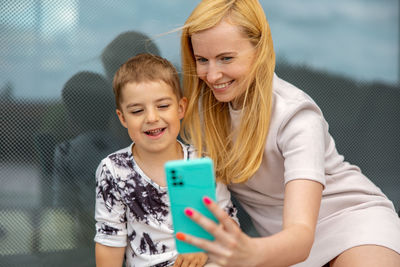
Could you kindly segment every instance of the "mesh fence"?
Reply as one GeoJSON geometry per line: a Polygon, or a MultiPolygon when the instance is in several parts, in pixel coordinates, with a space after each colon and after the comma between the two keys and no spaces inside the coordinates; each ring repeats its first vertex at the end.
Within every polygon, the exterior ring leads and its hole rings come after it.
{"type": "MultiPolygon", "coordinates": [[[[121,28],[110,29],[100,23],[103,14],[90,13],[87,17],[82,17],[84,13],[98,4],[94,1],[1,1],[0,6],[0,36],[1,78],[7,78],[0,92],[0,266],[94,266],[94,174],[99,161],[110,153],[129,144],[129,138],[116,119],[110,80],[115,69],[125,60],[136,53],[147,51],[155,53],[161,52],[146,36],[136,32],[124,34],[103,42],[94,54],[91,50],[98,39],[78,23],[83,20],[117,34],[121,28]],[[24,94],[16,96],[14,90],[23,86],[31,88],[24,94]],[[78,50],[84,50],[88,59],[82,59],[78,50]],[[43,88],[49,88],[50,97],[44,97],[43,88]],[[97,57],[96,64],[87,63],[97,57]],[[78,70],[87,68],[92,70],[78,70]]],[[[330,126],[330,131],[336,141],[339,152],[345,155],[345,159],[360,166],[364,173],[390,197],[398,210],[400,206],[400,137],[400,86],[378,83],[360,83],[350,79],[300,66],[294,66],[278,62],[276,73],[282,78],[303,89],[319,104],[330,126]]],[[[252,235],[256,235],[248,217],[244,213],[241,217],[241,223],[246,231],[252,235]]],[[[138,10],[133,1],[123,1],[118,10],[138,10]]],[[[118,20],[119,14],[113,14],[111,1],[97,2],[118,20]]]]}

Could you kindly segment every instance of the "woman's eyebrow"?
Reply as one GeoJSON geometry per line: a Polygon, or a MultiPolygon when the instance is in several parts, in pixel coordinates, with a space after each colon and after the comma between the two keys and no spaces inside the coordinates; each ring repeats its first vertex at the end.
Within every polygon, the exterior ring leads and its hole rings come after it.
{"type": "MultiPolygon", "coordinates": [[[[235,55],[238,53],[234,51],[227,51],[229,52],[224,52],[220,53],[214,57],[218,57],[230,55],[235,55]]],[[[196,57],[203,57],[205,56],[194,54],[192,54],[196,57]]]]}
{"type": "MultiPolygon", "coordinates": [[[[235,55],[238,53],[236,52],[231,51],[227,52],[223,52],[219,54],[218,54],[214,57],[218,57],[230,55],[235,55]]],[[[205,57],[200,55],[195,54],[193,55],[196,57],[205,57]]]]}
{"type": "Polygon", "coordinates": [[[232,52],[234,51],[230,52],[224,52],[217,55],[216,57],[226,56],[229,55],[234,55],[238,53],[236,52],[232,52]]]}

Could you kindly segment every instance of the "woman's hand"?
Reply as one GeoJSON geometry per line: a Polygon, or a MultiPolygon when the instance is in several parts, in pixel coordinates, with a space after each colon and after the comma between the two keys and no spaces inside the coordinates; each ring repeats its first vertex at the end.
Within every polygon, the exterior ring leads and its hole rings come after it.
{"type": "Polygon", "coordinates": [[[189,208],[185,210],[186,215],[215,237],[215,241],[210,241],[183,233],[177,233],[176,237],[181,240],[203,249],[207,252],[211,262],[224,266],[289,266],[298,263],[307,259],[313,244],[323,187],[320,183],[304,179],[297,179],[287,183],[285,187],[285,195],[282,231],[276,233],[267,237],[252,238],[243,233],[237,224],[216,204],[208,198],[204,198],[204,202],[208,208],[218,220],[219,224],[205,217],[194,210],[189,208]]]}
{"type": "Polygon", "coordinates": [[[186,254],[179,254],[177,259],[174,264],[173,267],[200,267],[204,266],[208,258],[207,254],[203,253],[190,253],[186,254]]]}
{"type": "Polygon", "coordinates": [[[177,233],[177,238],[183,241],[203,249],[207,251],[211,262],[218,264],[221,266],[228,266],[232,267],[239,266],[257,266],[256,262],[260,257],[260,248],[256,239],[251,238],[242,232],[236,222],[231,219],[227,213],[222,210],[219,206],[207,197],[205,197],[204,202],[208,208],[218,220],[220,224],[216,224],[214,221],[210,220],[194,210],[189,208],[185,210],[186,215],[215,237],[215,241],[210,241],[205,239],[199,238],[183,233],[177,233]]]}

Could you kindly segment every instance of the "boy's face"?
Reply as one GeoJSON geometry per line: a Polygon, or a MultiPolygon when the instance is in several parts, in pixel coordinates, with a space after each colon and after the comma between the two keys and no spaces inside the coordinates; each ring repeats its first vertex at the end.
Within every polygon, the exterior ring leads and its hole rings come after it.
{"type": "Polygon", "coordinates": [[[135,148],[138,152],[153,153],[159,153],[167,151],[176,151],[176,141],[180,128],[180,120],[184,116],[187,100],[184,98],[178,100],[171,87],[162,81],[151,81],[153,82],[133,83],[129,83],[124,86],[121,91],[121,101],[120,105],[121,109],[117,109],[117,114],[122,125],[128,129],[128,133],[130,137],[135,143],[135,148]]]}

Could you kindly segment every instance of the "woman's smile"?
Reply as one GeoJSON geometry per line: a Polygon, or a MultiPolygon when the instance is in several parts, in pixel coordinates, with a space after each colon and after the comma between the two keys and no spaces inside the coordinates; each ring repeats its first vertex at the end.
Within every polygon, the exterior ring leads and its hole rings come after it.
{"type": "Polygon", "coordinates": [[[231,81],[219,84],[214,84],[212,87],[213,89],[218,90],[224,90],[228,88],[234,81],[233,80],[231,81]]]}

